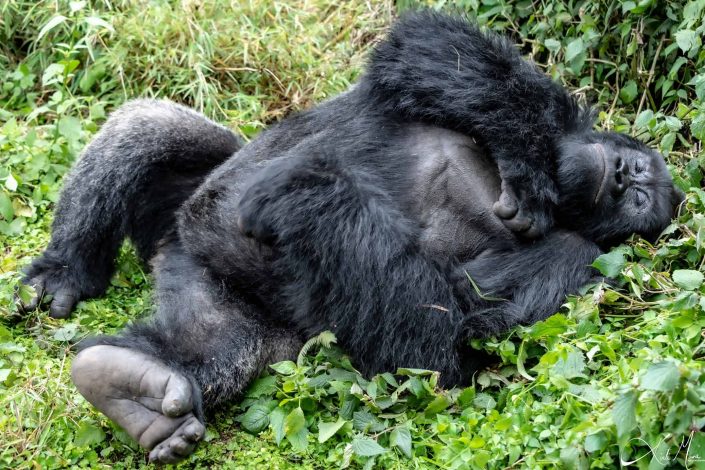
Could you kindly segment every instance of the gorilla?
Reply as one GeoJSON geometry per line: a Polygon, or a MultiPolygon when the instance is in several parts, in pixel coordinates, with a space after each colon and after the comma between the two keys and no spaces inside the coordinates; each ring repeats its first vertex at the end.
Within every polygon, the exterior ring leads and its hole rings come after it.
{"type": "Polygon", "coordinates": [[[246,146],[227,129],[182,106],[165,101],[139,100],[127,103],[110,117],[69,175],[55,213],[51,242],[45,252],[29,266],[24,282],[35,287],[37,295],[24,309],[48,304],[51,316],[66,317],[79,300],[102,295],[114,270],[115,253],[126,236],[142,258],[151,262],[155,280],[156,313],[117,334],[83,341],[72,368],[72,378],[81,394],[146,448],[155,462],[174,462],[188,455],[204,434],[204,411],[237,396],[268,364],[296,355],[303,338],[331,329],[363,374],[413,367],[438,370],[445,386],[467,382],[483,361],[467,342],[546,318],[560,307],[566,295],[599,278],[590,263],[605,249],[635,233],[654,240],[667,225],[683,195],[674,186],[661,156],[628,136],[593,131],[594,111],[578,105],[566,90],[541,73],[505,38],[481,31],[463,18],[424,11],[405,15],[375,48],[363,77],[345,93],[273,125],[246,146]]]}

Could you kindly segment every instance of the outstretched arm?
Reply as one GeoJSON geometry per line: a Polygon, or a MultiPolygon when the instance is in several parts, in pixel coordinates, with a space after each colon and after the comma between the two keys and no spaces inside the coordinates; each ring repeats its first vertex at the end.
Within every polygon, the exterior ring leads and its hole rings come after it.
{"type": "MultiPolygon", "coordinates": [[[[535,65],[523,59],[516,47],[503,37],[483,32],[463,19],[428,11],[409,14],[394,26],[388,38],[377,46],[361,85],[362,91],[370,94],[383,109],[402,118],[427,122],[472,135],[480,140],[498,164],[502,179],[518,197],[518,214],[532,218],[533,225],[526,235],[535,236],[544,234],[552,224],[552,209],[558,199],[553,174],[557,139],[566,134],[592,128],[591,111],[580,108],[566,90],[539,71],[535,65]]],[[[498,216],[505,218],[506,210],[498,216]]]]}

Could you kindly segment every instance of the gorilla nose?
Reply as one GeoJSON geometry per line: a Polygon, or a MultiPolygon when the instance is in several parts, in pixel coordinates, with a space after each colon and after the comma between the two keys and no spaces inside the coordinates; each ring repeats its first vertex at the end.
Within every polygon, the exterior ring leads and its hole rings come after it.
{"type": "Polygon", "coordinates": [[[618,158],[616,163],[616,167],[614,175],[614,189],[618,194],[622,194],[626,190],[629,185],[629,171],[628,167],[624,161],[620,158],[618,158]]]}

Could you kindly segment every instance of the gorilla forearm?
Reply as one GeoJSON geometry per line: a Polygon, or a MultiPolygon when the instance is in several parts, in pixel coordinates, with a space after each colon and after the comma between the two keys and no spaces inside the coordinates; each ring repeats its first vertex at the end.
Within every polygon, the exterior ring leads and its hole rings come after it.
{"type": "MultiPolygon", "coordinates": [[[[388,112],[409,120],[416,120],[456,130],[477,137],[497,162],[502,178],[512,185],[523,199],[528,199],[535,210],[549,208],[557,202],[557,191],[554,179],[557,140],[566,134],[592,128],[592,114],[580,108],[566,90],[536,69],[535,65],[524,60],[515,46],[505,38],[481,31],[464,20],[430,12],[407,16],[393,27],[389,37],[377,46],[361,86],[388,112]]],[[[543,234],[552,221],[544,221],[543,234]]]]}
{"type": "MultiPolygon", "coordinates": [[[[523,323],[531,323],[544,319],[558,310],[565,300],[566,295],[577,293],[582,287],[601,278],[591,264],[602,253],[597,245],[583,238],[574,232],[558,230],[552,232],[543,239],[515,251],[491,252],[461,265],[457,269],[469,276],[483,295],[487,297],[511,300],[507,302],[492,302],[491,310],[504,312],[492,323],[497,333],[508,330],[503,323],[518,315],[523,323]]],[[[475,315],[479,317],[484,313],[479,312],[475,315]]]]}

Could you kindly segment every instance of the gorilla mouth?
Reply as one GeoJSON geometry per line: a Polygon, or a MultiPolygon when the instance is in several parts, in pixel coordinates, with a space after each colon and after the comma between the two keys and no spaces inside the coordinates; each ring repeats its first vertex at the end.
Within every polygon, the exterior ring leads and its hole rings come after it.
{"type": "Polygon", "coordinates": [[[598,203],[602,198],[604,194],[608,179],[607,161],[603,146],[600,144],[592,144],[602,164],[602,175],[600,179],[600,183],[597,189],[593,202],[596,207],[598,203]]]}

